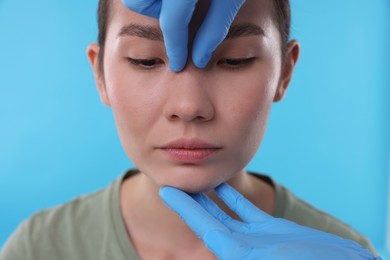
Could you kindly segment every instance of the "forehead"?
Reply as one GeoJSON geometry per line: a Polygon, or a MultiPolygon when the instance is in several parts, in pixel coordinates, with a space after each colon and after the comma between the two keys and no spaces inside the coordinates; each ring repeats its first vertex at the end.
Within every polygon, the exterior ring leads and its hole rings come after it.
{"type": "MultiPolygon", "coordinates": [[[[277,30],[273,19],[274,13],[273,0],[246,0],[246,1],[235,18],[233,24],[253,23],[261,27],[264,31],[266,35],[273,33],[273,30],[277,30]]],[[[112,2],[110,13],[110,21],[108,27],[108,34],[112,31],[118,33],[122,27],[128,24],[135,23],[157,28],[159,28],[159,24],[158,20],[146,16],[140,15],[134,12],[130,11],[122,4],[121,0],[111,0],[112,2]]],[[[211,0],[199,0],[190,26],[190,38],[194,35],[202,21],[207,11],[210,1],[211,0]]]]}

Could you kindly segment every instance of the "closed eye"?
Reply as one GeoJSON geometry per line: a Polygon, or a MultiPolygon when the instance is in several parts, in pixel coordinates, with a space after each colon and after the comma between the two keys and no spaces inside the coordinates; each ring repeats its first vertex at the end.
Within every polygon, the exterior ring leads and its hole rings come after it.
{"type": "Polygon", "coordinates": [[[164,62],[160,59],[137,59],[129,57],[127,57],[127,60],[131,65],[139,67],[143,69],[152,69],[156,68],[160,65],[164,64],[164,62]]]}
{"type": "Polygon", "coordinates": [[[227,58],[219,60],[217,64],[225,68],[230,69],[238,69],[250,64],[257,59],[254,57],[249,57],[251,58],[247,58],[233,59],[227,58]]]}

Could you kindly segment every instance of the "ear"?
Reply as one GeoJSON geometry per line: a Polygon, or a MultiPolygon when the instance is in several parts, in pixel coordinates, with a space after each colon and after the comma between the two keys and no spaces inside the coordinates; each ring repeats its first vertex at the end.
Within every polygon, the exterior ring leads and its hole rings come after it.
{"type": "Polygon", "coordinates": [[[296,63],[297,63],[300,51],[300,46],[298,41],[294,40],[293,40],[288,43],[288,44],[286,53],[284,58],[284,62],[282,64],[282,69],[281,74],[276,92],[273,101],[276,102],[282,100],[286,92],[292,77],[296,63]]]}
{"type": "Polygon", "coordinates": [[[93,71],[96,84],[99,92],[100,98],[103,103],[108,106],[110,106],[110,101],[107,92],[106,85],[105,87],[104,73],[101,66],[100,67],[99,56],[100,47],[97,43],[93,43],[88,46],[87,51],[87,55],[91,65],[93,71]]]}

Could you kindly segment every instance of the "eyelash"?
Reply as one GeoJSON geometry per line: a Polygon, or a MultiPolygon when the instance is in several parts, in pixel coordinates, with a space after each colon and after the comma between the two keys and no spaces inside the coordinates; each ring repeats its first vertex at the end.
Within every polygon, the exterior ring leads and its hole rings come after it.
{"type": "Polygon", "coordinates": [[[142,69],[148,70],[156,68],[158,65],[162,65],[164,62],[160,59],[136,59],[128,57],[127,56],[127,61],[132,65],[140,67],[142,69]]]}
{"type": "MultiPolygon", "coordinates": [[[[217,62],[217,64],[222,66],[222,67],[226,69],[233,70],[239,69],[243,67],[252,63],[256,58],[254,57],[249,57],[251,58],[230,59],[222,59],[217,62]]],[[[127,60],[131,65],[139,67],[142,69],[149,70],[157,68],[160,64],[161,65],[165,63],[160,59],[135,59],[127,56],[127,60]]]]}
{"type": "Polygon", "coordinates": [[[249,57],[251,58],[232,59],[223,59],[219,60],[217,64],[221,65],[226,69],[235,70],[240,69],[254,62],[256,58],[254,57],[249,57]]]}

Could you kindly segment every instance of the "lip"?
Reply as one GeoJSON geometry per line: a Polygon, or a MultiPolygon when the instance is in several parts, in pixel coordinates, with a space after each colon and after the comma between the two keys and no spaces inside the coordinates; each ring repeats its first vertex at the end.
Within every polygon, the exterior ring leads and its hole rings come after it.
{"type": "Polygon", "coordinates": [[[187,163],[194,164],[199,163],[211,157],[217,153],[223,147],[215,145],[199,139],[180,139],[170,142],[157,148],[160,150],[173,161],[181,163],[187,163]]]}

